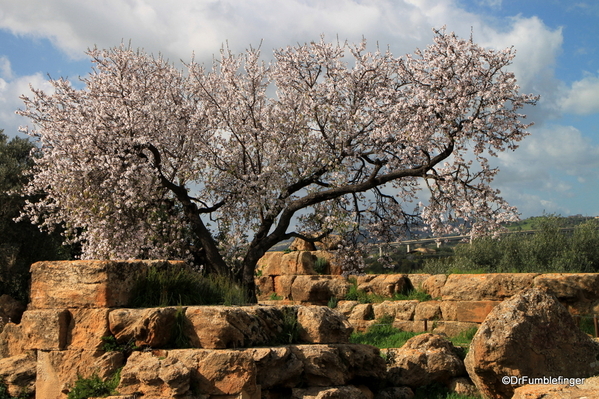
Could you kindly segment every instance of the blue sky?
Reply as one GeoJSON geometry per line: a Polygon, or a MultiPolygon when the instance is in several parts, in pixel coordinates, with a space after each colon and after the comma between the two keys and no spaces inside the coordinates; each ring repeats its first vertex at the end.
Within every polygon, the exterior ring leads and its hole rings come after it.
{"type": "Polygon", "coordinates": [[[37,88],[48,88],[47,77],[68,77],[73,80],[90,72],[90,64],[83,52],[90,47],[113,47],[124,41],[153,53],[161,53],[173,61],[189,61],[193,52],[197,61],[208,63],[225,42],[236,52],[261,44],[265,60],[272,54],[272,49],[318,39],[321,34],[331,40],[359,41],[364,36],[371,45],[388,46],[397,57],[431,43],[432,29],[444,26],[463,37],[472,36],[477,43],[492,48],[516,47],[517,57],[511,68],[516,74],[523,92],[541,94],[541,100],[537,106],[524,111],[535,124],[517,151],[503,154],[493,163],[501,169],[495,185],[512,205],[516,205],[524,217],[545,213],[599,215],[599,17],[599,2],[595,0],[212,0],[98,0],[91,2],[80,0],[0,0],[0,127],[10,136],[20,135],[16,129],[28,122],[13,113],[22,106],[19,95],[28,93],[30,84],[37,88]]]}

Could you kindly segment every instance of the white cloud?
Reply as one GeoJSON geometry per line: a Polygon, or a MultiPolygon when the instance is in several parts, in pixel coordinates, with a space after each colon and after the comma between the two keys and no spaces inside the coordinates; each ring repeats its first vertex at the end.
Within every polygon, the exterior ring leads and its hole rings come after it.
{"type": "Polygon", "coordinates": [[[581,80],[573,82],[572,86],[568,90],[563,99],[562,105],[562,109],[564,112],[582,115],[587,115],[599,112],[599,75],[593,75],[589,74],[581,80]]]}
{"type": "Polygon", "coordinates": [[[6,64],[0,63],[0,73],[4,78],[0,77],[0,124],[0,129],[4,129],[4,133],[11,137],[16,136],[18,132],[18,127],[27,124],[28,120],[15,114],[15,111],[20,108],[24,108],[24,104],[19,97],[22,95],[30,95],[30,86],[41,89],[50,94],[54,90],[49,83],[41,73],[15,78],[12,70],[4,71],[1,66],[11,65],[5,56],[6,64]]]}
{"type": "Polygon", "coordinates": [[[13,73],[9,59],[5,56],[0,56],[0,79],[12,79],[13,77],[13,73]]]}

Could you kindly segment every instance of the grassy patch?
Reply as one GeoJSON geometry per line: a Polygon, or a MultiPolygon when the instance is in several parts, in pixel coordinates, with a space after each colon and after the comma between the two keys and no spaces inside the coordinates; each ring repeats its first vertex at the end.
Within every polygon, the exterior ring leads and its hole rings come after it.
{"type": "Polygon", "coordinates": [[[225,277],[221,276],[203,276],[184,267],[172,267],[161,271],[153,267],[148,270],[147,275],[140,277],[136,282],[132,291],[130,307],[151,307],[207,305],[239,305],[247,303],[244,290],[225,277]]]}
{"type": "Polygon", "coordinates": [[[421,333],[418,333],[402,331],[392,326],[392,317],[383,317],[377,321],[377,323],[373,325],[364,333],[354,332],[350,337],[350,342],[355,343],[372,345],[381,349],[392,348],[399,348],[404,345],[407,340],[421,333]]]}
{"type": "Polygon", "coordinates": [[[95,374],[88,378],[79,377],[74,386],[68,394],[67,399],[86,399],[92,397],[106,397],[106,396],[118,394],[115,390],[120,381],[120,377],[121,369],[118,369],[116,373],[108,380],[104,381],[96,374],[95,374]]]}
{"type": "Polygon", "coordinates": [[[284,298],[278,295],[278,294],[273,292],[269,297],[269,300],[281,300],[284,298]]]}

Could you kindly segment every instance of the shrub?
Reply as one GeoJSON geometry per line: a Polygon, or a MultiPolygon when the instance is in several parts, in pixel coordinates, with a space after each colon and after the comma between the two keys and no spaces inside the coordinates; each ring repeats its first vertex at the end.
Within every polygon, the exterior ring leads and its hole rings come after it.
{"type": "Polygon", "coordinates": [[[140,348],[136,346],[133,340],[128,341],[128,342],[123,344],[119,344],[114,336],[110,335],[111,336],[105,336],[100,339],[104,342],[102,349],[107,352],[111,352],[115,351],[124,353],[125,355],[129,355],[133,351],[139,350],[140,348]]]}
{"type": "Polygon", "coordinates": [[[119,383],[121,370],[120,368],[110,379],[104,381],[96,374],[95,374],[88,378],[79,377],[74,386],[68,394],[67,399],[86,399],[92,397],[106,397],[106,396],[118,394],[115,390],[119,383]]]}
{"type": "Polygon", "coordinates": [[[281,300],[284,298],[280,296],[276,293],[275,292],[271,293],[271,294],[269,298],[271,300],[281,300]]]}
{"type": "Polygon", "coordinates": [[[338,305],[338,299],[336,297],[332,296],[329,300],[327,304],[328,307],[332,309],[335,309],[338,305]]]}

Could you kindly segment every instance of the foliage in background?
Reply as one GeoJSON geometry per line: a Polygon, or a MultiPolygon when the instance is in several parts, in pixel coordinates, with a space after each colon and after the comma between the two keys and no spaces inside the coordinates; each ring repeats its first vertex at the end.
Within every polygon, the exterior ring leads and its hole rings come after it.
{"type": "Polygon", "coordinates": [[[561,231],[565,219],[553,215],[535,219],[537,231],[533,234],[509,234],[503,235],[498,238],[486,237],[476,239],[470,244],[460,244],[455,247],[453,258],[430,260],[421,271],[425,273],[444,273],[449,274],[456,273],[539,272],[585,272],[590,273],[599,271],[599,220],[595,219],[588,220],[574,227],[571,233],[561,231]]]}
{"type": "Polygon", "coordinates": [[[247,303],[244,290],[225,276],[210,275],[206,276],[185,267],[171,267],[164,269],[158,269],[151,267],[148,271],[147,275],[138,277],[131,294],[132,300],[129,306],[136,307],[176,306],[211,305],[239,305],[247,303]]]}
{"type": "Polygon", "coordinates": [[[39,228],[27,221],[15,222],[25,204],[26,199],[31,200],[39,199],[41,196],[23,197],[17,192],[30,180],[30,173],[33,162],[30,152],[34,145],[29,140],[16,137],[9,141],[7,137],[0,128],[0,295],[6,294],[25,303],[29,301],[29,285],[30,279],[29,268],[32,263],[44,260],[60,260],[71,259],[78,253],[75,247],[62,245],[63,238],[60,234],[60,225],[53,233],[40,232],[39,228]]]}
{"type": "Polygon", "coordinates": [[[69,392],[67,398],[70,399],[86,399],[92,397],[104,397],[117,394],[116,389],[120,381],[120,377],[121,369],[118,369],[112,377],[104,381],[96,374],[95,374],[88,378],[79,377],[74,386],[69,392]]]}

